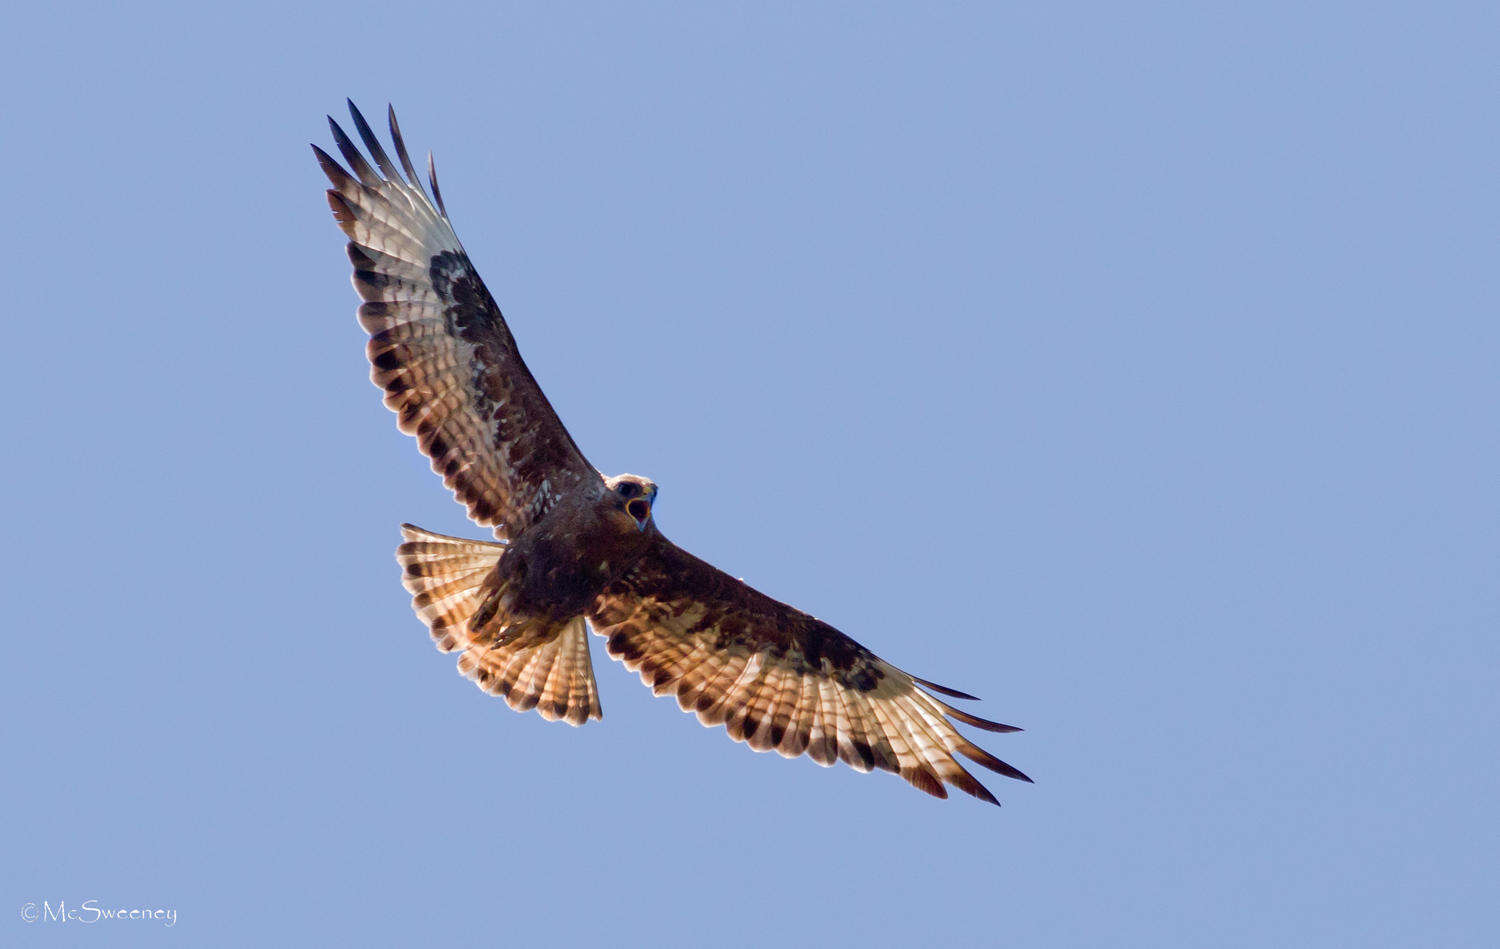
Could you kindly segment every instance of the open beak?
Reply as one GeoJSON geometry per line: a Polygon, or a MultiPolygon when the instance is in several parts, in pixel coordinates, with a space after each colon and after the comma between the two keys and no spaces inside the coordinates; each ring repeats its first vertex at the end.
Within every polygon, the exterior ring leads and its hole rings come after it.
{"type": "Polygon", "coordinates": [[[649,500],[644,497],[639,497],[628,502],[625,509],[628,514],[634,518],[640,531],[644,531],[649,523],[651,506],[649,500]]]}

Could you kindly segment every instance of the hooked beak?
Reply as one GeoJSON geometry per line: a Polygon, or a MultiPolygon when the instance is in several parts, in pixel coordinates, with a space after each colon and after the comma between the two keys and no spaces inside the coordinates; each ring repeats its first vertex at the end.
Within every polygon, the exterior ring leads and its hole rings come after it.
{"type": "Polygon", "coordinates": [[[650,499],[645,497],[637,497],[626,504],[626,512],[636,521],[638,530],[644,531],[649,523],[651,507],[650,499]]]}

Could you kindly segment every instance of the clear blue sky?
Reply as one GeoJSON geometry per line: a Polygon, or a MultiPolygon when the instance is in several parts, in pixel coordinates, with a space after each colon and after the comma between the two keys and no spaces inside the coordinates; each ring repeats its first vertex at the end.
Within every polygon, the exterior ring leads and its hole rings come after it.
{"type": "Polygon", "coordinates": [[[1500,588],[1500,366],[1493,5],[1280,4],[658,5],[268,3],[53,11],[22,4],[7,19],[3,249],[12,427],[6,472],[3,844],[0,943],[190,945],[428,941],[530,945],[1009,944],[1031,946],[1483,945],[1496,937],[1500,588]],[[657,480],[661,528],[683,546],[832,623],[910,671],[985,697],[973,711],[1028,729],[984,743],[1038,782],[990,781],[1005,807],[925,798],[893,777],[753,754],[656,698],[594,643],[606,720],[578,730],[512,712],[459,677],[411,613],[392,557],[400,521],[478,537],[369,385],[345,258],[310,150],[347,94],[375,114],[393,100],[414,151],[434,150],[452,218],[551,399],[593,463],[657,480]],[[175,909],[179,922],[23,923],[16,909],[42,901],[175,909]]]}

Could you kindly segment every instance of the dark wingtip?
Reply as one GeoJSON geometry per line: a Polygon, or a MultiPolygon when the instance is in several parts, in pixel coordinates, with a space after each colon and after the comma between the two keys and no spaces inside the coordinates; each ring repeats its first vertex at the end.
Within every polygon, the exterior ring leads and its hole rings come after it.
{"type": "Polygon", "coordinates": [[[1004,776],[1029,783],[1035,783],[1031,778],[1013,766],[971,743],[964,741],[959,746],[957,750],[966,757],[988,769],[1004,776]]]}
{"type": "Polygon", "coordinates": [[[389,180],[399,180],[400,176],[368,122],[351,99],[346,99],[350,114],[357,130],[368,151],[383,175],[389,180]]]}
{"type": "Polygon", "coordinates": [[[970,694],[943,686],[916,676],[912,676],[913,681],[921,685],[945,695],[956,698],[973,701],[980,701],[978,697],[970,694]]]}
{"type": "Polygon", "coordinates": [[[1000,807],[1000,803],[988,789],[959,764],[958,773],[949,778],[950,783],[972,796],[1000,807]]]}
{"type": "Polygon", "coordinates": [[[334,159],[325,151],[315,144],[309,143],[326,177],[337,187],[341,189],[345,187],[355,179],[334,159]]]}
{"type": "Polygon", "coordinates": [[[999,773],[1005,776],[1028,783],[1035,783],[1031,777],[1006,763],[1002,762],[1003,768],[994,769],[999,773]]]}
{"type": "MultiPolygon", "coordinates": [[[[346,98],[346,105],[357,131],[363,133],[368,131],[369,127],[362,114],[350,98],[346,98]]],[[[365,134],[362,134],[361,138],[365,138],[365,134]]]]}
{"type": "Polygon", "coordinates": [[[428,177],[432,192],[432,195],[441,213],[446,218],[447,214],[436,176],[434,159],[432,153],[428,152],[428,177]]]}
{"type": "Polygon", "coordinates": [[[421,187],[420,178],[411,160],[403,139],[396,117],[393,106],[388,103],[388,124],[393,143],[396,149],[398,158],[405,172],[408,182],[420,191],[421,187]]]}
{"type": "Polygon", "coordinates": [[[995,722],[975,716],[941,702],[940,700],[936,700],[941,707],[944,713],[955,720],[970,726],[997,733],[1011,733],[1021,731],[1020,727],[995,722]]]}
{"type": "Polygon", "coordinates": [[[372,168],[341,127],[332,117],[328,116],[329,125],[337,147],[353,173],[363,184],[371,186],[378,185],[379,179],[372,168]]]}

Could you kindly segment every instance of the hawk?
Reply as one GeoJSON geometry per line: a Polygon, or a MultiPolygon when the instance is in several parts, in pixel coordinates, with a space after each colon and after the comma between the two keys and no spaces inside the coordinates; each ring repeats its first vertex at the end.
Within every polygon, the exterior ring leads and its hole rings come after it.
{"type": "Polygon", "coordinates": [[[681,708],[758,751],[893,772],[930,795],[947,797],[947,784],[994,804],[996,798],[958,762],[959,754],[1011,779],[1031,779],[962,736],[953,721],[996,733],[1020,730],[971,715],[936,697],[975,698],[905,673],[816,617],[773,599],[676,546],[658,529],[653,512],[659,489],[650,479],[632,474],[604,477],[584,458],[522,360],[501,311],[470,261],[450,224],[429,153],[426,191],[406,149],[392,108],[387,119],[399,169],[351,100],[349,113],[369,159],[330,116],[330,128],[345,165],[312,146],[331,186],[327,199],[347,245],[374,384],[476,524],[494,529],[494,542],[446,536],[406,524],[397,555],[414,608],[442,652],[458,652],[458,671],[520,712],[535,709],[545,718],[577,725],[603,717],[586,638],[590,627],[605,639],[608,653],[639,674],[656,695],[673,694],[681,708]]]}

